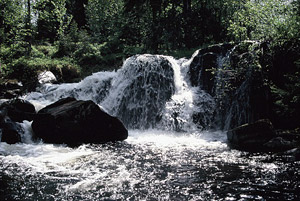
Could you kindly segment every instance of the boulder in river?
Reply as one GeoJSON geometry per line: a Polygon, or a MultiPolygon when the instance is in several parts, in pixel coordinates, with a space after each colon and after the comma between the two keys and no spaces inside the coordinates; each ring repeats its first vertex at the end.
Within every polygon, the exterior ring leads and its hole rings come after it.
{"type": "Polygon", "coordinates": [[[297,147],[297,143],[294,141],[289,141],[281,137],[277,137],[273,138],[269,141],[263,145],[266,149],[272,152],[280,152],[292,149],[296,147],[297,147]]]}
{"type": "Polygon", "coordinates": [[[264,147],[263,145],[271,140],[271,139],[276,137],[276,133],[271,122],[267,119],[263,119],[257,121],[253,123],[245,124],[228,131],[227,134],[228,141],[232,147],[243,150],[250,151],[260,151],[265,148],[264,147]]]}
{"type": "Polygon", "coordinates": [[[7,116],[1,111],[0,112],[0,126],[1,142],[5,142],[9,144],[13,144],[16,143],[21,142],[21,134],[24,132],[22,128],[18,123],[14,122],[7,116]]]}
{"type": "Polygon", "coordinates": [[[120,141],[125,140],[128,136],[128,132],[124,125],[118,118],[111,116],[105,112],[97,105],[91,101],[83,101],[72,98],[64,98],[40,110],[33,121],[32,126],[35,137],[41,138],[45,142],[49,143],[66,144],[72,146],[76,146],[85,143],[103,143],[111,141],[120,141]]]}
{"type": "Polygon", "coordinates": [[[21,99],[13,99],[3,103],[0,107],[1,112],[2,111],[5,110],[5,112],[10,119],[15,122],[22,122],[25,120],[32,121],[34,116],[36,113],[35,106],[28,101],[21,99]]]}

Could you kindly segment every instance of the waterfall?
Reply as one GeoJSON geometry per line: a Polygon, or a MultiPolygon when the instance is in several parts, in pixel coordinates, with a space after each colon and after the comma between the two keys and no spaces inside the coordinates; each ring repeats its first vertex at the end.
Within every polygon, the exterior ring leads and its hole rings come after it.
{"type": "MultiPolygon", "coordinates": [[[[263,77],[257,53],[260,44],[252,41],[248,41],[235,45],[216,45],[197,51],[189,65],[189,72],[191,85],[205,91],[204,95],[210,95],[210,100],[216,105],[210,104],[210,110],[207,110],[204,115],[198,114],[195,119],[204,129],[213,128],[227,130],[245,123],[252,122],[260,118],[266,118],[268,105],[267,100],[266,90],[263,86],[263,77]]],[[[201,97],[197,95],[198,99],[201,97]]]]}
{"type": "Polygon", "coordinates": [[[210,108],[214,107],[214,102],[211,96],[197,87],[192,87],[188,78],[189,66],[191,60],[183,59],[177,60],[170,56],[144,54],[130,57],[124,63],[121,69],[116,72],[102,72],[96,73],[86,78],[79,83],[65,84],[46,84],[41,86],[37,91],[27,95],[26,99],[39,104],[46,105],[62,98],[70,96],[82,100],[92,100],[98,104],[106,111],[112,115],[120,118],[127,127],[131,129],[141,129],[156,128],[170,130],[185,131],[195,129],[196,126],[193,121],[194,115],[202,112],[203,114],[209,111],[205,105],[209,105],[210,108]]]}
{"type": "Polygon", "coordinates": [[[190,63],[191,63],[197,51],[190,60],[186,60],[182,59],[178,61],[171,57],[167,57],[172,64],[174,71],[174,78],[176,85],[176,90],[172,97],[170,101],[167,102],[164,113],[163,128],[168,128],[172,130],[181,131],[189,131],[193,130],[202,129],[210,124],[210,119],[212,114],[215,109],[215,102],[213,98],[206,92],[198,87],[192,87],[188,75],[190,63]],[[201,118],[201,122],[199,121],[201,118]]]}
{"type": "Polygon", "coordinates": [[[124,63],[122,68],[117,72],[117,76],[112,79],[110,92],[103,102],[100,103],[109,113],[120,118],[128,128],[140,129],[155,128],[157,124],[161,119],[163,114],[162,113],[165,104],[171,97],[175,90],[173,65],[164,56],[156,55],[150,55],[146,54],[144,55],[138,55],[128,58],[124,63]]]}
{"type": "Polygon", "coordinates": [[[240,60],[245,59],[242,55],[247,55],[245,51],[241,53],[238,45],[217,45],[196,51],[190,59],[175,59],[169,56],[144,54],[129,57],[118,71],[95,73],[78,83],[66,84],[44,84],[37,91],[27,95],[26,99],[36,104],[39,108],[65,97],[70,96],[82,100],[92,100],[98,104],[111,115],[116,116],[130,129],[147,129],[151,128],[167,130],[184,131],[215,129],[228,129],[253,119],[251,112],[251,105],[249,97],[252,93],[250,89],[253,65],[239,67],[240,60]]]}

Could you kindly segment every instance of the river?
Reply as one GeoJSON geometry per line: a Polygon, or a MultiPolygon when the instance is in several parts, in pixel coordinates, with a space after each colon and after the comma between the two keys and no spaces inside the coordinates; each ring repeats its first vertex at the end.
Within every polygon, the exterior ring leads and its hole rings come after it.
{"type": "Polygon", "coordinates": [[[226,135],[221,131],[193,133],[194,134],[149,130],[145,131],[131,130],[127,141],[102,145],[83,145],[77,148],[71,148],[61,145],[38,143],[9,145],[1,142],[0,157],[1,200],[281,200],[300,200],[300,181],[299,162],[287,162],[288,158],[276,157],[271,157],[265,154],[251,154],[230,149],[226,143],[226,135]]]}

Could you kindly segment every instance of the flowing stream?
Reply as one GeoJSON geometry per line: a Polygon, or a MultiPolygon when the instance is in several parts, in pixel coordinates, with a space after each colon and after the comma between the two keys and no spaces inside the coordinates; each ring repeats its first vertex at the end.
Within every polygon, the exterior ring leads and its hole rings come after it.
{"type": "Polygon", "coordinates": [[[289,158],[264,154],[251,154],[231,149],[227,144],[226,132],[213,126],[218,105],[214,97],[198,86],[191,86],[189,78],[189,67],[195,55],[189,60],[185,59],[175,60],[174,58],[160,55],[137,55],[127,59],[121,69],[115,72],[97,72],[78,83],[57,85],[53,84],[45,84],[35,91],[23,97],[31,102],[39,109],[61,98],[70,96],[83,100],[92,100],[109,113],[121,119],[129,130],[129,138],[122,142],[95,145],[91,144],[85,144],[75,148],[70,148],[64,145],[47,144],[40,141],[31,141],[31,122],[24,121],[22,125],[25,131],[21,143],[11,145],[0,142],[0,200],[300,200],[300,182],[299,162],[289,162],[289,158]],[[195,117],[201,118],[200,122],[195,117]]]}

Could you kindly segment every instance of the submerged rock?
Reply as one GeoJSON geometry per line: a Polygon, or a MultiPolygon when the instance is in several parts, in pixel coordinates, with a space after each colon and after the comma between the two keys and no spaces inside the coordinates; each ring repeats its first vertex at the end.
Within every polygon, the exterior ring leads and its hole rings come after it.
{"type": "Polygon", "coordinates": [[[245,124],[228,131],[227,134],[228,141],[232,147],[242,150],[251,151],[260,151],[264,149],[263,144],[264,144],[271,140],[271,139],[276,137],[276,133],[271,122],[267,119],[263,119],[250,124],[245,124]]]}
{"type": "Polygon", "coordinates": [[[286,156],[290,157],[289,158],[290,163],[291,162],[296,161],[300,161],[300,148],[298,147],[299,148],[295,148],[287,151],[282,154],[286,156]]]}
{"type": "Polygon", "coordinates": [[[297,142],[293,142],[283,139],[285,138],[279,137],[275,137],[263,145],[268,151],[275,152],[280,152],[295,148],[297,146],[296,143],[297,142]]]}
{"type": "Polygon", "coordinates": [[[91,101],[82,101],[71,98],[64,98],[50,105],[39,111],[32,124],[33,131],[36,137],[41,138],[44,142],[61,144],[62,143],[74,146],[84,143],[103,143],[111,141],[118,141],[125,140],[128,136],[128,132],[121,121],[115,117],[113,117],[101,110],[100,107],[91,101]]]}

